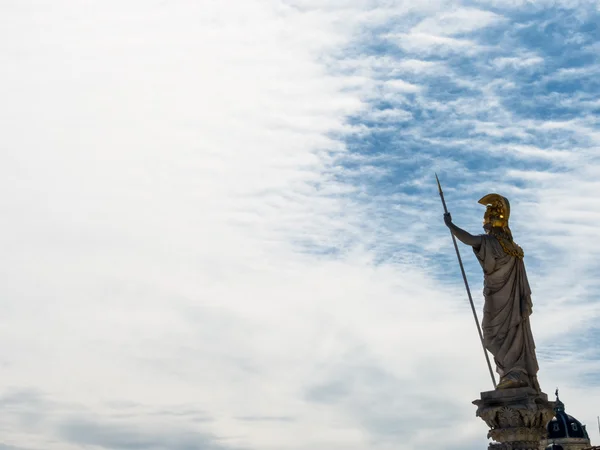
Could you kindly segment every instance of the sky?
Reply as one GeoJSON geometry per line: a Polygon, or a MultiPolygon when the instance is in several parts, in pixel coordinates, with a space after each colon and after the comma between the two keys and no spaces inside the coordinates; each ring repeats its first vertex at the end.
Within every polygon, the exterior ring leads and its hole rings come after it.
{"type": "MultiPolygon", "coordinates": [[[[531,321],[539,358],[541,387],[551,397],[558,386],[567,411],[586,424],[593,444],[600,443],[595,424],[600,402],[600,303],[598,223],[600,219],[600,5],[597,1],[445,0],[124,0],[5,0],[0,3],[0,218],[0,409],[0,450],[370,450],[442,448],[469,450],[487,446],[487,429],[471,402],[492,388],[436,187],[434,173],[439,175],[454,222],[473,233],[480,233],[483,208],[476,200],[493,191],[511,200],[511,230],[523,249],[535,306],[531,321]]],[[[483,302],[481,269],[469,248],[460,247],[480,319],[483,302]]]]}

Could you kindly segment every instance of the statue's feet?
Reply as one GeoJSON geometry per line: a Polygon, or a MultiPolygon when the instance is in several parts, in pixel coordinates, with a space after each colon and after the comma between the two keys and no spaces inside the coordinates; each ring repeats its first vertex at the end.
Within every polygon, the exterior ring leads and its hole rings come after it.
{"type": "Polygon", "coordinates": [[[529,385],[525,379],[523,375],[518,372],[512,372],[503,377],[502,377],[496,389],[508,389],[513,388],[526,387],[529,385]]]}

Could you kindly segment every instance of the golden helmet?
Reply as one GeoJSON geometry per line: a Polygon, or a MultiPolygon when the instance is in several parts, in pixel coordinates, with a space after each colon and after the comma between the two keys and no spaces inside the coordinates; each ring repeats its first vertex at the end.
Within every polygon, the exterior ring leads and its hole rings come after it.
{"type": "Polygon", "coordinates": [[[510,215],[510,204],[507,198],[495,193],[490,193],[481,198],[478,202],[479,203],[487,207],[484,216],[484,225],[489,224],[493,227],[508,228],[508,222],[510,215]]]}

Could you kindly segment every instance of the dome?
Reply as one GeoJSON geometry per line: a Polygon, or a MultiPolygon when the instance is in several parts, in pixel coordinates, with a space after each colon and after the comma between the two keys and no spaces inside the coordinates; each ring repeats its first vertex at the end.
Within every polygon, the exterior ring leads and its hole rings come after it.
{"type": "MultiPolygon", "coordinates": [[[[585,426],[581,424],[578,420],[571,416],[566,414],[564,405],[559,398],[557,389],[556,393],[555,412],[555,417],[547,424],[548,440],[571,438],[589,439],[585,426]]],[[[550,446],[546,448],[550,450],[550,446]]]]}

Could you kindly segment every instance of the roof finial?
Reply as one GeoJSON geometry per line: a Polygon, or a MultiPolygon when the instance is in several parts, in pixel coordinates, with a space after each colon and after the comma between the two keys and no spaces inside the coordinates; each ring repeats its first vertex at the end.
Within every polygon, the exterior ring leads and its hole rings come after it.
{"type": "Polygon", "coordinates": [[[564,405],[560,400],[559,395],[559,391],[557,386],[555,393],[556,399],[554,410],[557,412],[562,411],[564,411],[564,405]]]}

